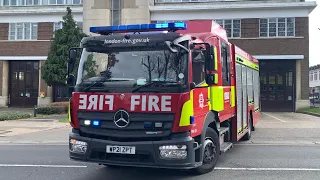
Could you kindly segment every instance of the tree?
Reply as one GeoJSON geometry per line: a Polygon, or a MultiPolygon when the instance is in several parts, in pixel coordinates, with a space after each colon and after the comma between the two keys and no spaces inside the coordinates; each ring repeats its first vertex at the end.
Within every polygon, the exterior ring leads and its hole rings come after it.
{"type": "MultiPolygon", "coordinates": [[[[67,14],[63,18],[62,25],[62,29],[56,30],[54,33],[54,39],[53,37],[47,60],[42,69],[42,77],[49,86],[56,85],[64,85],[66,80],[67,72],[67,63],[68,59],[69,49],[73,47],[79,47],[81,41],[83,37],[88,37],[77,25],[73,17],[71,9],[67,6],[67,14]]],[[[86,70],[92,75],[94,72],[96,66],[91,57],[89,59],[90,62],[86,63],[91,65],[90,66],[86,66],[86,70]]],[[[74,67],[74,74],[76,77],[78,68],[79,61],[77,61],[74,67]]]]}

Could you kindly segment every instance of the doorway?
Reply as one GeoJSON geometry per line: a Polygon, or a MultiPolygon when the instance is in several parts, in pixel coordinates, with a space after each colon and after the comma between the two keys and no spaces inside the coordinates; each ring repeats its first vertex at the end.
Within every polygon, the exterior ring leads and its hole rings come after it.
{"type": "Polygon", "coordinates": [[[9,75],[10,73],[9,80],[9,106],[12,107],[21,107],[28,108],[32,107],[37,104],[38,97],[39,83],[39,61],[9,61],[9,75]]]}
{"type": "Polygon", "coordinates": [[[262,111],[287,112],[294,112],[295,110],[295,67],[295,61],[291,60],[262,60],[259,62],[260,66],[260,73],[261,109],[262,111]]]}

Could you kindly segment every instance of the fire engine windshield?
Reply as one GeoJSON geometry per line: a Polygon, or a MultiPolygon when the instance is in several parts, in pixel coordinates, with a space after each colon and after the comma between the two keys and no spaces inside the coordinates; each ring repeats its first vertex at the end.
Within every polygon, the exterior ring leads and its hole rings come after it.
{"type": "Polygon", "coordinates": [[[177,52],[173,53],[164,47],[163,49],[148,49],[144,50],[109,52],[105,53],[95,52],[88,52],[84,49],[79,65],[77,81],[77,87],[83,87],[90,91],[121,92],[132,92],[138,90],[149,89],[148,93],[152,88],[147,85],[152,84],[160,84],[164,86],[153,88],[155,92],[161,91],[170,92],[175,92],[180,88],[186,87],[187,79],[188,53],[185,51],[177,52]],[[90,88],[86,88],[89,84],[90,88]]]}

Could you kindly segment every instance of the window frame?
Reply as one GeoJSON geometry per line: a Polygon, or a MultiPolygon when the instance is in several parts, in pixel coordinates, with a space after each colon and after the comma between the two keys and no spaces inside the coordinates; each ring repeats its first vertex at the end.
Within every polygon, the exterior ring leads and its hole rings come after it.
{"type": "Polygon", "coordinates": [[[20,22],[16,23],[9,23],[8,38],[9,41],[33,41],[38,40],[38,23],[30,22],[20,22]],[[22,24],[22,39],[17,39],[18,33],[17,28],[17,24],[22,24]],[[28,24],[30,29],[29,37],[31,38],[27,39],[25,37],[25,30],[26,24],[28,24]],[[15,26],[14,29],[14,39],[11,39],[11,26],[13,25],[15,26]],[[33,39],[34,36],[33,35],[34,25],[36,25],[36,37],[37,38],[33,39]]]}
{"type": "Polygon", "coordinates": [[[191,52],[192,62],[191,60],[192,66],[192,83],[193,81],[196,85],[196,87],[200,87],[198,86],[203,83],[205,80],[205,68],[204,70],[205,66],[205,62],[207,59],[206,60],[205,50],[199,50],[197,51],[202,51],[203,54],[204,52],[204,54],[201,59],[201,61],[194,61],[193,55],[193,51],[195,50],[191,50],[190,54],[191,52]],[[195,82],[195,80],[194,75],[195,77],[194,70],[194,64],[200,64],[200,66],[202,66],[201,72],[203,73],[200,77],[201,81],[199,82],[195,82]],[[201,77],[202,75],[204,76],[202,77],[201,77]]]}
{"type": "Polygon", "coordinates": [[[296,29],[295,31],[296,25],[296,18],[294,17],[279,17],[275,18],[259,18],[259,38],[289,38],[296,37],[296,29]],[[270,30],[269,32],[270,26],[270,19],[276,19],[276,32],[276,36],[270,36],[270,30]],[[283,19],[284,18],[285,20],[285,36],[279,36],[279,19],[283,19]],[[261,21],[263,20],[267,20],[267,36],[261,36],[261,21]],[[292,36],[288,36],[288,19],[293,19],[293,34],[292,36]]]}
{"type": "Polygon", "coordinates": [[[220,54],[222,78],[222,85],[225,86],[231,86],[231,79],[230,70],[231,66],[230,47],[227,43],[222,40],[220,40],[220,54]]]}
{"type": "MultiPolygon", "coordinates": [[[[57,23],[58,25],[59,23],[60,27],[59,29],[61,29],[63,28],[63,24],[62,21],[58,22],[53,22],[53,38],[55,34],[56,29],[57,30],[59,30],[55,28],[57,23]]],[[[83,22],[81,21],[77,22],[79,21],[76,21],[76,25],[83,31],[83,22]],[[82,23],[82,27],[80,28],[78,24],[78,23],[82,23]]]]}
{"type": "Polygon", "coordinates": [[[237,39],[241,38],[241,19],[216,19],[215,22],[217,23],[223,28],[227,31],[227,29],[225,27],[225,21],[231,21],[231,36],[228,36],[228,33],[227,36],[229,38],[237,39]],[[240,26],[239,27],[239,37],[234,36],[234,21],[239,21],[240,25],[239,23],[240,26]],[[220,21],[223,23],[221,24],[216,21],[220,21]]]}
{"type": "Polygon", "coordinates": [[[116,25],[121,25],[122,21],[121,23],[121,0],[110,0],[110,24],[111,26],[116,25]],[[117,12],[119,19],[118,18],[119,23],[118,24],[114,24],[114,12],[117,12]],[[118,9],[113,7],[115,6],[114,5],[115,1],[117,1],[118,7],[118,9]]]}
{"type": "Polygon", "coordinates": [[[77,0],[61,0],[64,2],[61,4],[57,4],[57,1],[59,0],[55,0],[56,3],[52,4],[51,5],[50,0],[47,0],[47,3],[42,3],[45,1],[43,0],[37,0],[38,2],[39,3],[35,4],[35,0],[32,0],[32,4],[31,5],[27,5],[27,1],[29,0],[16,0],[16,4],[14,5],[12,5],[12,0],[6,0],[8,1],[8,5],[5,5],[5,0],[0,0],[0,6],[38,6],[55,5],[81,5],[83,4],[83,0],[79,0],[80,2],[80,4],[74,2],[77,0]],[[19,3],[19,1],[23,1],[23,4],[19,3]]]}

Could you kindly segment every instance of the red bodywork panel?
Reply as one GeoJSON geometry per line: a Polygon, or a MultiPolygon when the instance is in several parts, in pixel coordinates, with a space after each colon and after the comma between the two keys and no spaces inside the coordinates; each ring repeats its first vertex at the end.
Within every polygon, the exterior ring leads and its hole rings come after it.
{"type": "Polygon", "coordinates": [[[173,132],[178,132],[190,130],[191,126],[179,127],[180,116],[181,114],[181,109],[183,105],[190,97],[189,93],[181,94],[150,94],[152,93],[145,94],[141,93],[137,94],[125,93],[102,93],[74,92],[72,95],[72,123],[75,128],[79,128],[77,116],[78,111],[105,112],[115,112],[120,109],[124,109],[128,112],[157,113],[161,114],[166,113],[175,113],[173,132]]]}
{"type": "MultiPolygon", "coordinates": [[[[208,88],[197,88],[193,90],[194,125],[185,126],[179,126],[182,109],[184,103],[190,100],[190,93],[173,94],[143,93],[135,94],[127,93],[123,94],[117,93],[93,93],[75,92],[72,96],[72,105],[71,109],[72,119],[71,125],[77,129],[79,126],[76,112],[79,111],[115,112],[120,109],[124,109],[129,112],[162,113],[175,113],[172,132],[182,132],[191,131],[191,136],[194,137],[201,134],[206,116],[209,111],[209,107],[206,101],[208,94],[208,88]],[[204,101],[202,106],[200,103],[204,101]]],[[[218,82],[217,86],[223,87],[224,91],[224,110],[219,112],[219,120],[222,122],[231,118],[233,122],[233,125],[231,130],[234,136],[233,140],[237,140],[243,136],[246,132],[244,132],[240,135],[237,135],[236,106],[231,107],[231,87],[236,87],[235,60],[236,54],[240,55],[253,63],[258,64],[258,62],[255,58],[238,47],[227,41],[228,40],[226,31],[214,21],[210,20],[193,20],[184,22],[187,24],[187,30],[179,30],[178,33],[192,35],[194,42],[205,42],[216,47],[217,56],[217,71],[213,72],[218,75],[218,82]],[[223,86],[221,56],[221,42],[224,42],[230,49],[230,86],[223,86]]],[[[260,117],[260,111],[255,112],[254,106],[248,106],[248,115],[251,109],[253,113],[253,123],[255,126],[260,117]]],[[[192,81],[192,57],[190,54],[189,63],[189,72],[188,77],[191,83],[192,81]]],[[[236,88],[234,97],[236,99],[236,88]]]]}

